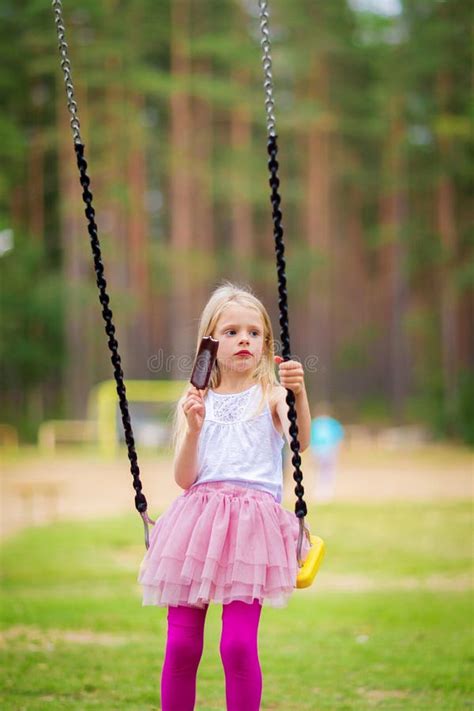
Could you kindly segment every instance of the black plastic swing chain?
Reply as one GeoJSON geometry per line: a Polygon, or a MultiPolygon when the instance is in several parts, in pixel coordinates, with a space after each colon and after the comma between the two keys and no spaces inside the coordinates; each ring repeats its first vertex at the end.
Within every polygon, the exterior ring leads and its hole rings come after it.
{"type": "Polygon", "coordinates": [[[115,336],[115,327],[112,321],[113,313],[109,307],[110,299],[106,291],[107,283],[104,276],[104,269],[98,235],[98,229],[95,219],[95,211],[92,205],[93,196],[89,188],[90,184],[90,179],[87,174],[87,163],[84,156],[84,147],[80,134],[80,124],[77,112],[77,104],[74,98],[74,89],[71,76],[71,67],[68,55],[68,49],[65,39],[65,30],[62,12],[62,4],[60,0],[53,0],[52,4],[57,32],[61,62],[66,89],[68,110],[71,116],[71,126],[73,133],[74,145],[80,177],[80,182],[83,189],[82,197],[86,206],[85,211],[93,256],[96,278],[105,326],[114,372],[125,437],[135,493],[135,506],[142,518],[144,525],[145,547],[149,549],[149,529],[148,524],[155,524],[147,515],[147,502],[142,490],[139,468],[127,399],[121,360],[118,350],[118,342],[115,336]]]}
{"type": "MultiPolygon", "coordinates": [[[[279,164],[277,160],[278,148],[275,126],[271,49],[269,26],[268,0],[259,0],[261,38],[261,44],[263,51],[262,60],[264,75],[265,106],[267,118],[267,130],[268,138],[267,149],[269,157],[268,165],[270,177],[269,182],[271,189],[270,199],[272,206],[273,232],[275,243],[278,283],[280,318],[280,332],[282,347],[282,356],[285,361],[291,359],[291,354],[289,331],[288,306],[286,283],[283,234],[281,204],[281,197],[279,193],[280,182],[278,175],[279,164]]],[[[295,513],[299,520],[300,528],[297,549],[298,562],[301,566],[301,552],[304,534],[310,535],[304,524],[304,519],[307,514],[307,508],[304,498],[303,475],[301,469],[300,445],[298,439],[297,415],[295,407],[295,396],[292,390],[287,389],[288,418],[290,422],[289,432],[291,436],[292,463],[294,467],[293,477],[296,483],[294,490],[297,498],[295,505],[295,513]]]]}

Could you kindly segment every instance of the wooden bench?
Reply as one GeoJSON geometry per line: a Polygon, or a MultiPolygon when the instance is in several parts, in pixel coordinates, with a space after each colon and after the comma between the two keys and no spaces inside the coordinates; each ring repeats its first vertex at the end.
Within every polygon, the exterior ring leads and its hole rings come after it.
{"type": "Polygon", "coordinates": [[[41,452],[46,453],[50,453],[55,451],[58,443],[72,443],[76,444],[93,443],[97,443],[97,427],[96,422],[88,420],[50,420],[42,423],[38,430],[38,445],[41,452]]]}

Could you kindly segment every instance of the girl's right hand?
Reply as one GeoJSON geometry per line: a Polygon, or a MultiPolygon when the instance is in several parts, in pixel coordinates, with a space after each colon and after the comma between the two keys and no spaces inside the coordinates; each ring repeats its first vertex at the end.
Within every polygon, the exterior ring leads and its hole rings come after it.
{"type": "Polygon", "coordinates": [[[198,433],[201,431],[205,417],[205,408],[203,391],[199,390],[194,386],[191,386],[186,394],[185,399],[182,404],[183,409],[186,417],[189,431],[193,433],[198,433]]]}

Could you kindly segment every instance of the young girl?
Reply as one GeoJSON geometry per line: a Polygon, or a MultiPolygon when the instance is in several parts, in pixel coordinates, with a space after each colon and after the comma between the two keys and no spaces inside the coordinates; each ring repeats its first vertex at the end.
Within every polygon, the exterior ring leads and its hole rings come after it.
{"type": "MultiPolygon", "coordinates": [[[[227,711],[259,711],[262,691],[262,681],[257,642],[259,620],[263,603],[277,607],[285,605],[296,584],[299,523],[294,513],[282,508],[282,449],[285,437],[290,442],[286,398],[288,387],[295,395],[301,451],[309,446],[311,418],[305,389],[303,368],[298,361],[285,361],[274,355],[271,323],[265,307],[250,291],[226,282],[214,291],[201,316],[197,344],[198,349],[203,336],[210,335],[219,341],[217,356],[206,392],[190,386],[179,401],[175,416],[173,437],[175,449],[174,478],[184,492],[157,521],[150,535],[150,546],[142,562],[138,579],[143,588],[143,605],[168,606],[168,630],[161,684],[162,711],[193,711],[195,702],[197,671],[202,652],[205,617],[210,601],[222,604],[222,631],[220,652],[225,674],[227,711]],[[279,366],[280,385],[274,373],[275,361],[279,366]]],[[[305,536],[301,558],[306,557],[309,548],[305,536]]]]}

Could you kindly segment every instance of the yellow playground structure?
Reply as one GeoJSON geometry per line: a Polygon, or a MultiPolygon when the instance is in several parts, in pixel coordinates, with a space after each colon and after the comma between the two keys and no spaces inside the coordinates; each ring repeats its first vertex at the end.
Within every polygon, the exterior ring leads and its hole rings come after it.
{"type": "MultiPolygon", "coordinates": [[[[107,458],[114,457],[125,444],[120,438],[122,428],[115,380],[110,379],[99,383],[93,387],[89,395],[87,420],[52,420],[43,422],[38,431],[38,445],[44,451],[54,451],[60,442],[96,444],[101,455],[107,458]]],[[[184,391],[188,381],[182,380],[128,380],[126,386],[126,397],[131,408],[137,403],[165,406],[171,406],[176,403],[184,391]]],[[[169,420],[165,425],[157,423],[155,417],[148,426],[150,446],[156,446],[160,440],[158,427],[162,427],[163,434],[161,439],[164,444],[168,437],[171,424],[169,420]]],[[[144,425],[140,434],[136,418],[132,416],[132,427],[141,440],[141,446],[146,445],[146,430],[144,425]]]]}

